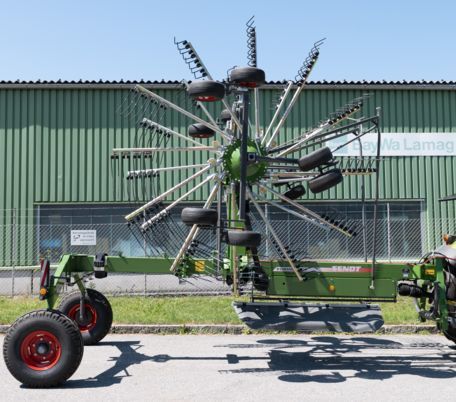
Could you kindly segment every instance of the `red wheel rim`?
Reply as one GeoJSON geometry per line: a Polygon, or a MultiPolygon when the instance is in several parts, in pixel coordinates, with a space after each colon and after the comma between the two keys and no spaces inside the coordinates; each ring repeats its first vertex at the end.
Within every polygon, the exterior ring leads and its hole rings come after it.
{"type": "Polygon", "coordinates": [[[22,359],[29,368],[39,371],[47,370],[53,367],[59,361],[61,354],[61,345],[57,337],[48,331],[33,331],[25,337],[20,346],[20,354],[22,359]]]}
{"type": "Polygon", "coordinates": [[[258,83],[254,82],[239,82],[238,85],[242,87],[250,88],[254,88],[258,87],[258,83]]]}
{"type": "Polygon", "coordinates": [[[214,102],[219,100],[222,99],[214,96],[198,96],[194,98],[196,101],[205,102],[214,102]]]}
{"type": "Polygon", "coordinates": [[[209,134],[190,134],[191,137],[201,139],[205,139],[210,138],[215,134],[211,133],[207,133],[209,134]]]}
{"type": "Polygon", "coordinates": [[[80,310],[80,305],[78,304],[72,307],[68,313],[69,318],[76,322],[81,332],[89,331],[96,325],[97,319],[97,314],[95,308],[91,304],[85,303],[85,309],[86,319],[82,321],[79,314],[80,310]]]}

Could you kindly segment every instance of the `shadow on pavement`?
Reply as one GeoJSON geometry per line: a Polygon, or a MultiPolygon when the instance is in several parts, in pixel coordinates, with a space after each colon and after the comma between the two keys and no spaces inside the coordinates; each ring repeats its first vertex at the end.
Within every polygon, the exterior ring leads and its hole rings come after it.
{"type": "Polygon", "coordinates": [[[179,361],[221,361],[233,365],[248,361],[266,361],[266,366],[262,368],[245,368],[222,370],[218,372],[228,374],[265,373],[276,374],[280,380],[290,382],[310,382],[327,383],[344,382],[351,378],[357,378],[375,380],[383,380],[399,375],[411,375],[430,378],[456,378],[456,350],[440,343],[420,343],[404,344],[385,339],[366,337],[341,338],[329,336],[318,336],[305,340],[262,339],[254,343],[216,345],[217,348],[242,349],[264,348],[267,353],[263,356],[241,356],[233,353],[222,356],[171,356],[166,354],[149,356],[139,352],[142,346],[139,341],[101,342],[100,345],[117,347],[121,356],[110,358],[114,363],[112,367],[92,378],[81,380],[69,380],[63,388],[90,388],[107,387],[121,382],[123,378],[130,376],[128,368],[146,362],[165,363],[172,360],[179,361]],[[293,348],[306,349],[293,352],[293,348]]]}

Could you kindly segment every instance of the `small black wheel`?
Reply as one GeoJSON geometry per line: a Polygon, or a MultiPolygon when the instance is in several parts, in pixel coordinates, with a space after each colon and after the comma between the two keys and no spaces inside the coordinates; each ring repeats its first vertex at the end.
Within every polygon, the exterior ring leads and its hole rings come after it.
{"type": "Polygon", "coordinates": [[[189,226],[196,225],[202,227],[217,226],[218,216],[217,210],[204,208],[191,207],[187,207],[182,210],[181,214],[181,218],[184,223],[189,226]]]}
{"type": "Polygon", "coordinates": [[[220,114],[219,118],[221,122],[225,123],[230,120],[231,120],[231,115],[228,109],[223,109],[221,113],[220,114]]]}
{"type": "Polygon", "coordinates": [[[63,297],[58,308],[63,313],[76,323],[81,333],[85,345],[94,345],[103,339],[108,333],[112,325],[113,318],[113,314],[111,306],[109,302],[105,296],[99,292],[93,289],[86,289],[85,304],[85,319],[81,319],[80,314],[80,301],[81,293],[78,291],[72,292],[63,297]]]}
{"type": "Polygon", "coordinates": [[[323,191],[327,190],[335,186],[343,181],[343,177],[340,169],[333,169],[322,174],[312,179],[308,182],[309,188],[313,193],[319,193],[323,191]]]}
{"type": "Polygon", "coordinates": [[[8,330],[3,345],[3,354],[6,365],[11,374],[20,382],[26,386],[36,388],[54,387],[63,383],[76,371],[80,364],[83,354],[84,346],[80,332],[74,322],[60,312],[48,310],[38,310],[26,314],[18,319],[8,330]]]}
{"type": "Polygon", "coordinates": [[[188,128],[188,135],[193,138],[204,139],[213,137],[215,133],[215,131],[205,125],[201,123],[197,123],[190,125],[188,128]]]}
{"type": "Polygon", "coordinates": [[[265,72],[259,68],[253,67],[240,67],[232,70],[230,74],[230,81],[237,85],[242,87],[253,88],[259,87],[265,83],[265,72]]]}
{"type": "Polygon", "coordinates": [[[206,102],[210,102],[217,101],[223,99],[225,92],[225,86],[221,83],[215,81],[209,80],[202,80],[200,81],[195,81],[189,84],[187,89],[188,95],[197,101],[206,102]]]}
{"type": "Polygon", "coordinates": [[[251,248],[260,246],[261,240],[261,234],[257,232],[250,231],[232,230],[228,230],[226,234],[226,240],[227,244],[234,246],[240,246],[247,247],[251,248]]]}
{"type": "Polygon", "coordinates": [[[323,164],[327,163],[333,159],[333,155],[331,151],[328,147],[323,147],[312,152],[300,158],[298,162],[300,169],[304,171],[308,171],[313,169],[323,164]]]}
{"type": "Polygon", "coordinates": [[[298,198],[302,197],[306,193],[305,189],[303,185],[297,185],[291,188],[283,194],[286,197],[292,200],[298,199],[298,198]]]}
{"type": "Polygon", "coordinates": [[[443,335],[449,340],[455,343],[456,343],[456,327],[450,326],[449,325],[446,331],[443,331],[443,335]]]}

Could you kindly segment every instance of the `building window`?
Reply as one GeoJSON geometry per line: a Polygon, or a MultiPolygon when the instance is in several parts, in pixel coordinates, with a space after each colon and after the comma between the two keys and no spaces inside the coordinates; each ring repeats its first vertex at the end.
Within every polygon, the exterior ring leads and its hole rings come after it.
{"type": "MultiPolygon", "coordinates": [[[[138,206],[113,204],[75,204],[66,206],[48,205],[36,206],[37,218],[37,243],[39,247],[39,254],[57,262],[62,254],[72,253],[93,254],[104,251],[110,255],[139,256],[173,256],[177,253],[188,230],[181,222],[180,217],[181,209],[186,205],[181,205],[173,209],[168,223],[164,223],[160,236],[152,239],[128,226],[123,218],[138,206]],[[79,246],[71,244],[70,236],[71,230],[96,230],[96,246],[79,246]]],[[[304,204],[307,208],[326,216],[355,232],[354,237],[347,237],[336,230],[328,230],[299,218],[273,206],[267,206],[265,212],[275,231],[298,259],[355,260],[371,259],[373,250],[372,246],[373,232],[373,203],[367,203],[363,206],[361,202],[310,202],[304,204]]],[[[400,202],[379,202],[378,207],[376,256],[381,260],[414,260],[422,255],[422,203],[418,201],[402,201],[400,202]]],[[[259,250],[260,258],[278,258],[270,232],[252,208],[252,221],[254,229],[263,233],[264,240],[259,250]]],[[[207,249],[215,249],[215,237],[213,231],[201,231],[201,238],[207,249]]]]}

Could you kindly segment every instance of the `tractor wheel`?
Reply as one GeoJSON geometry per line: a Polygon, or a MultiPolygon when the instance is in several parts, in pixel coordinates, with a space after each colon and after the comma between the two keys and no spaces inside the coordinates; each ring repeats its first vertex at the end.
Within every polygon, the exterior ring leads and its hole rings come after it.
{"type": "Polygon", "coordinates": [[[195,81],[189,84],[187,89],[188,95],[197,101],[206,102],[210,102],[217,101],[223,99],[225,92],[225,86],[221,83],[215,81],[209,80],[201,80],[199,81],[195,81]]]}
{"type": "Polygon", "coordinates": [[[283,194],[286,197],[292,200],[298,199],[304,195],[305,195],[305,189],[303,185],[297,185],[291,188],[283,194]]]}
{"type": "Polygon", "coordinates": [[[313,169],[323,164],[327,163],[333,159],[332,151],[327,147],[323,147],[312,152],[300,158],[298,162],[300,169],[304,171],[308,171],[313,169]]]}
{"type": "Polygon", "coordinates": [[[221,122],[225,123],[230,120],[231,120],[231,115],[228,109],[223,109],[220,114],[219,119],[221,122]]]}
{"type": "Polygon", "coordinates": [[[28,313],[16,320],[7,332],[3,347],[4,360],[9,371],[16,379],[27,387],[40,388],[45,388],[59,385],[66,381],[76,370],[79,366],[83,355],[84,346],[80,332],[74,322],[60,312],[48,310],[39,310],[28,313]]]}
{"type": "Polygon", "coordinates": [[[259,87],[265,83],[265,72],[259,68],[253,67],[239,67],[241,68],[236,68],[231,71],[230,76],[230,81],[237,85],[242,87],[253,88],[259,87]]]}
{"type": "Polygon", "coordinates": [[[308,182],[309,188],[313,193],[319,193],[323,191],[327,190],[333,187],[342,182],[343,178],[342,174],[340,169],[333,169],[322,174],[312,179],[308,182]]]}
{"type": "Polygon", "coordinates": [[[259,246],[261,242],[261,234],[257,232],[250,231],[232,230],[228,230],[226,236],[227,244],[234,246],[241,246],[250,248],[259,246]]]}
{"type": "Polygon", "coordinates": [[[111,306],[109,302],[103,294],[93,289],[87,289],[85,299],[85,310],[86,318],[82,321],[79,315],[80,309],[80,301],[81,293],[78,291],[72,292],[63,297],[58,309],[76,323],[81,333],[85,345],[94,345],[104,338],[108,333],[111,327],[113,319],[113,314],[111,306]]]}
{"type": "Polygon", "coordinates": [[[215,133],[215,131],[205,125],[201,123],[197,123],[190,125],[188,128],[188,135],[193,138],[204,139],[213,137],[215,133]]]}
{"type": "Polygon", "coordinates": [[[181,218],[183,222],[187,225],[191,226],[196,224],[201,227],[217,226],[218,216],[217,210],[211,209],[191,207],[187,207],[182,210],[181,214],[181,218]]]}

